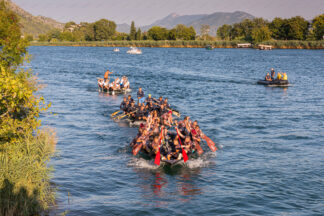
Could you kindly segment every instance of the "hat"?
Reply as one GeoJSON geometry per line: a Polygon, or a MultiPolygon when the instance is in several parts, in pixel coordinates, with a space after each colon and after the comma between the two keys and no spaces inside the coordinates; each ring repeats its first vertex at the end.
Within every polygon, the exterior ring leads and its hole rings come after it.
{"type": "Polygon", "coordinates": [[[148,94],[148,96],[151,96],[151,94],[148,94]]]}
{"type": "Polygon", "coordinates": [[[140,125],[140,128],[144,128],[144,124],[142,122],[140,125]]]}
{"type": "Polygon", "coordinates": [[[171,113],[172,115],[172,111],[170,109],[168,113],[170,114],[171,113]]]}

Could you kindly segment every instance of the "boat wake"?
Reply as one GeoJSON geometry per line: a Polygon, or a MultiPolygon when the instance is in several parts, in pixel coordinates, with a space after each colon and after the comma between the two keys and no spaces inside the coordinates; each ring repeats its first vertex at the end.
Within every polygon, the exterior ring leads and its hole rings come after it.
{"type": "MultiPolygon", "coordinates": [[[[179,167],[181,166],[185,168],[193,169],[207,167],[215,164],[214,158],[217,156],[216,152],[209,152],[198,158],[193,158],[189,159],[186,163],[183,162],[176,165],[173,167],[179,167]]],[[[162,162],[160,167],[154,164],[154,160],[147,160],[143,158],[133,158],[129,161],[128,166],[141,169],[155,170],[163,168],[163,164],[162,162]]]]}

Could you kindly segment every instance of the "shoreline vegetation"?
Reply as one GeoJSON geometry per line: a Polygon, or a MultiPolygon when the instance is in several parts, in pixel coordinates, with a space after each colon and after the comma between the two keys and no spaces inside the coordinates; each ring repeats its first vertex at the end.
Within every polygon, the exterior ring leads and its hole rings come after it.
{"type": "Polygon", "coordinates": [[[37,92],[42,86],[34,75],[31,70],[25,69],[21,66],[29,60],[28,51],[28,41],[22,37],[18,16],[6,7],[5,2],[0,1],[0,108],[0,215],[12,216],[19,215],[42,215],[47,214],[49,208],[55,204],[55,187],[51,185],[50,181],[52,168],[47,165],[55,151],[56,141],[55,132],[51,129],[44,128],[41,123],[39,116],[51,106],[45,102],[45,99],[37,92]]]}
{"type": "MultiPolygon", "coordinates": [[[[168,48],[204,48],[207,46],[211,46],[214,48],[238,48],[237,44],[244,43],[249,43],[245,41],[229,41],[225,40],[221,41],[205,41],[193,40],[171,41],[164,41],[146,40],[130,41],[124,40],[119,41],[91,41],[73,42],[67,41],[45,42],[30,42],[30,46],[61,46],[84,47],[128,47],[132,46],[137,47],[145,47],[168,48]]],[[[258,44],[271,45],[275,49],[324,49],[324,40],[316,41],[310,41],[288,40],[275,40],[271,41],[268,41],[256,44],[252,44],[251,48],[258,48],[258,44]]]]}

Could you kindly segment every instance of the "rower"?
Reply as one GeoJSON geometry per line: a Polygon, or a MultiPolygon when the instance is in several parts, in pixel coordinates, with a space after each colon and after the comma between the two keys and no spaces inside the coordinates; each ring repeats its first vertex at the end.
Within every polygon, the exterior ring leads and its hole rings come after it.
{"type": "Polygon", "coordinates": [[[122,103],[120,105],[120,109],[124,111],[126,111],[127,107],[127,99],[128,98],[124,97],[122,103]]]}
{"type": "Polygon", "coordinates": [[[272,80],[269,73],[268,72],[265,78],[266,81],[272,81],[272,80]]]}
{"type": "Polygon", "coordinates": [[[172,111],[170,110],[169,112],[164,114],[161,116],[163,126],[164,125],[170,127],[172,127],[173,122],[172,119],[172,111]]]}
{"type": "Polygon", "coordinates": [[[288,80],[287,73],[285,71],[283,74],[282,80],[288,81],[286,80],[288,80]]]}
{"type": "Polygon", "coordinates": [[[130,103],[134,102],[133,97],[132,99],[131,94],[130,96],[129,94],[127,99],[129,102],[130,103]]]}
{"type": "Polygon", "coordinates": [[[166,108],[169,109],[170,109],[170,104],[168,104],[168,98],[165,98],[163,103],[166,108]]]}
{"type": "Polygon", "coordinates": [[[274,80],[275,78],[275,72],[274,68],[271,68],[271,79],[274,80]]]}
{"type": "Polygon", "coordinates": [[[183,148],[186,152],[186,153],[190,152],[190,151],[193,147],[193,142],[191,140],[190,136],[186,136],[184,141],[183,144],[183,148]]]}
{"type": "Polygon", "coordinates": [[[140,106],[139,110],[136,112],[136,118],[135,116],[136,120],[146,120],[147,118],[145,115],[145,113],[144,106],[140,106]]]}
{"type": "Polygon", "coordinates": [[[166,114],[167,110],[164,106],[163,104],[162,104],[159,109],[159,116],[162,116],[165,112],[166,114]]]}
{"type": "Polygon", "coordinates": [[[137,93],[138,103],[143,103],[145,100],[144,96],[144,92],[141,87],[140,87],[137,93]]]}
{"type": "Polygon", "coordinates": [[[126,111],[127,114],[129,114],[134,118],[135,117],[135,113],[134,112],[136,111],[135,102],[133,102],[135,101],[131,102],[131,104],[126,111]]]}
{"type": "Polygon", "coordinates": [[[164,104],[163,103],[163,98],[164,97],[160,96],[158,101],[156,102],[160,105],[164,104]]]}
{"type": "Polygon", "coordinates": [[[108,80],[109,83],[109,79],[107,78],[109,78],[109,74],[111,74],[113,73],[109,71],[109,70],[108,68],[104,75],[104,82],[106,82],[108,80]]]}
{"type": "Polygon", "coordinates": [[[148,94],[148,96],[145,100],[146,104],[151,103],[149,102],[153,102],[153,97],[152,99],[151,94],[148,94]]]}

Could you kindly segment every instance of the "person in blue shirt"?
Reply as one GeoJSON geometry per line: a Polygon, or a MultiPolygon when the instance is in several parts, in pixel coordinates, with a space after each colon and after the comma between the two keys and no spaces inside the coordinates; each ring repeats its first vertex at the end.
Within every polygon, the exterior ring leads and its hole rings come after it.
{"type": "Polygon", "coordinates": [[[145,97],[143,96],[145,96],[144,93],[144,92],[141,87],[140,87],[137,93],[138,103],[144,103],[145,99],[145,97]]]}

